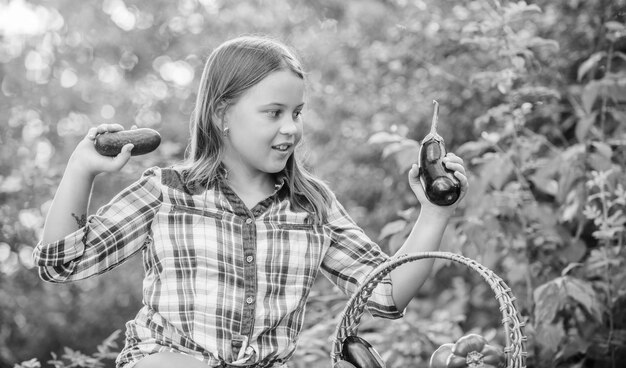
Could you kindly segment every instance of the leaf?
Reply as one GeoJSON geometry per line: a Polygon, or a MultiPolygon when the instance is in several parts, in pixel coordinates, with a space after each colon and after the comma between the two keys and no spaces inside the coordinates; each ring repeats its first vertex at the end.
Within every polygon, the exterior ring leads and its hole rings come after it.
{"type": "Polygon", "coordinates": [[[561,218],[560,218],[562,222],[567,222],[571,221],[575,219],[581,207],[581,201],[579,197],[579,194],[577,190],[573,190],[568,193],[565,202],[561,209],[561,218]]]}
{"type": "Polygon", "coordinates": [[[626,25],[622,23],[615,21],[609,21],[605,23],[605,28],[606,26],[607,30],[615,32],[616,31],[626,31],[626,25]]]}
{"type": "Polygon", "coordinates": [[[380,240],[382,240],[389,236],[393,235],[403,230],[406,226],[407,222],[404,220],[397,220],[388,223],[382,228],[379,237],[380,240]]]}
{"type": "Polygon", "coordinates": [[[29,360],[22,362],[19,364],[14,366],[14,368],[41,368],[41,364],[36,357],[29,360]]]}
{"type": "Polygon", "coordinates": [[[583,90],[581,98],[582,100],[582,106],[586,114],[591,114],[594,104],[600,92],[602,86],[595,81],[586,85],[583,90]]]}
{"type": "Polygon", "coordinates": [[[618,122],[622,122],[626,121],[626,112],[623,111],[612,107],[611,107],[607,109],[609,114],[613,117],[614,120],[618,122]]]}
{"type": "Polygon", "coordinates": [[[587,248],[584,242],[580,239],[572,238],[568,238],[564,243],[564,247],[558,249],[558,255],[560,260],[565,264],[576,263],[582,261],[586,254],[587,248]]]}
{"type": "Polygon", "coordinates": [[[594,113],[589,114],[578,120],[575,130],[576,138],[581,142],[585,142],[588,132],[591,127],[595,123],[597,112],[592,112],[594,113]]]}
{"type": "Polygon", "coordinates": [[[386,158],[392,155],[402,172],[411,167],[412,164],[417,163],[418,159],[419,147],[420,147],[419,143],[413,140],[408,139],[404,139],[400,142],[396,143],[392,143],[386,146],[383,150],[382,157],[386,158]]]}
{"type": "Polygon", "coordinates": [[[536,328],[537,331],[536,334],[537,343],[545,349],[550,350],[552,357],[557,351],[559,346],[562,339],[566,336],[563,327],[559,324],[543,323],[539,323],[536,328]]]}
{"type": "Polygon", "coordinates": [[[556,179],[556,175],[562,163],[561,157],[557,156],[552,158],[543,160],[536,160],[538,168],[528,179],[534,184],[536,189],[546,194],[557,197],[556,196],[559,190],[559,183],[556,179]]]}
{"type": "Polygon", "coordinates": [[[389,250],[391,254],[395,253],[401,248],[405,241],[407,236],[408,235],[401,231],[396,233],[392,235],[389,241],[389,250]]]}
{"type": "Polygon", "coordinates": [[[603,277],[609,267],[612,268],[619,269],[621,265],[621,260],[607,253],[606,249],[602,248],[603,249],[596,249],[592,250],[588,258],[585,263],[585,271],[588,276],[593,277],[591,276],[603,277]]]}
{"type": "Polygon", "coordinates": [[[558,42],[554,40],[542,38],[540,37],[534,37],[527,41],[527,46],[528,48],[532,48],[545,47],[553,49],[554,51],[558,51],[560,47],[558,42]]]}
{"type": "Polygon", "coordinates": [[[599,302],[599,298],[595,291],[589,282],[569,276],[563,277],[563,285],[567,291],[567,295],[580,304],[588,313],[591,316],[598,322],[602,321],[603,310],[599,302]]]}
{"type": "Polygon", "coordinates": [[[541,9],[538,5],[534,4],[528,4],[523,1],[518,2],[512,2],[507,6],[503,8],[504,12],[503,16],[507,22],[511,21],[514,18],[519,16],[520,17],[526,16],[529,13],[541,13],[541,9]]]}
{"type": "Polygon", "coordinates": [[[622,232],[624,228],[620,227],[613,227],[605,226],[598,230],[593,232],[592,235],[595,238],[599,240],[611,240],[616,238],[618,234],[622,232]]]}
{"type": "Polygon", "coordinates": [[[385,131],[381,131],[381,132],[374,133],[368,140],[369,145],[370,144],[385,144],[401,142],[405,138],[397,134],[390,133],[385,131]]]}
{"type": "Polygon", "coordinates": [[[537,287],[533,293],[533,297],[535,304],[535,309],[534,314],[535,320],[539,323],[547,324],[552,322],[562,305],[563,297],[564,296],[559,287],[555,279],[537,287]]]}
{"type": "Polygon", "coordinates": [[[506,276],[507,282],[516,283],[525,281],[528,276],[529,272],[529,268],[528,263],[524,262],[520,262],[512,257],[508,257],[503,259],[502,264],[506,272],[506,276]]]}
{"type": "MultiPolygon", "coordinates": [[[[562,346],[555,356],[555,360],[560,361],[566,361],[572,357],[580,353],[586,353],[589,347],[593,342],[588,339],[584,337],[586,336],[568,335],[566,342],[562,346]]],[[[576,367],[568,364],[568,368],[574,368],[576,367]]]]}
{"type": "Polygon", "coordinates": [[[113,359],[120,353],[117,351],[112,351],[113,349],[117,349],[118,345],[116,341],[119,337],[122,331],[118,329],[116,330],[109,336],[99,345],[97,347],[98,352],[94,353],[93,356],[99,359],[113,359]]]}
{"type": "Polygon", "coordinates": [[[581,81],[584,76],[595,66],[597,65],[599,61],[607,55],[606,51],[601,51],[593,54],[579,66],[577,76],[577,81],[581,81]]]}
{"type": "Polygon", "coordinates": [[[493,144],[486,140],[480,140],[478,141],[469,141],[463,144],[457,148],[456,153],[457,155],[466,159],[475,157],[479,156],[487,150],[493,146],[493,144]]]}
{"type": "Polygon", "coordinates": [[[594,141],[590,143],[594,152],[597,152],[604,157],[610,160],[613,154],[613,151],[610,145],[606,143],[598,141],[594,141]]]}
{"type": "Polygon", "coordinates": [[[588,164],[593,170],[600,171],[607,171],[612,167],[612,163],[610,157],[608,158],[602,154],[597,152],[593,152],[588,154],[588,164]]]}
{"type": "Polygon", "coordinates": [[[509,181],[510,177],[513,172],[514,168],[512,162],[506,157],[499,155],[492,155],[493,158],[484,164],[482,171],[482,175],[484,175],[488,179],[490,183],[495,189],[499,190],[509,181]]]}
{"type": "Polygon", "coordinates": [[[536,174],[530,177],[529,179],[535,186],[535,188],[545,194],[552,196],[556,196],[558,192],[558,183],[556,180],[536,174]]]}
{"type": "Polygon", "coordinates": [[[626,61],[626,54],[622,52],[616,51],[614,54],[614,56],[626,61]]]}
{"type": "Polygon", "coordinates": [[[607,37],[611,42],[615,42],[616,41],[620,38],[625,36],[626,34],[626,26],[622,23],[615,21],[610,21],[605,23],[605,27],[606,27],[608,32],[607,37]]]}
{"type": "MultiPolygon", "coordinates": [[[[475,44],[484,48],[489,48],[493,45],[499,45],[500,41],[497,37],[481,36],[475,36],[471,37],[464,37],[460,39],[460,44],[475,44]]],[[[496,74],[493,72],[485,72],[485,74],[496,74]]]]}

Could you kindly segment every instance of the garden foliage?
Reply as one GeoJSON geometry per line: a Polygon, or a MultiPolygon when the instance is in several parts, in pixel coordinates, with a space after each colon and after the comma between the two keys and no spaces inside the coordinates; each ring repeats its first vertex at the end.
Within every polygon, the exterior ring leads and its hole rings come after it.
{"type": "MultiPolygon", "coordinates": [[[[618,367],[626,363],[626,171],[626,24],[624,0],[555,1],[441,0],[292,1],[132,0],[83,1],[78,7],[70,0],[32,1],[0,1],[0,315],[0,367],[108,367],[123,341],[124,322],[132,318],[141,304],[141,259],[135,259],[103,276],[67,285],[44,284],[30,260],[49,204],[73,148],[89,127],[106,121],[159,129],[164,141],[155,153],[134,160],[119,174],[97,177],[91,209],[103,204],[148,166],[169,164],[182,158],[187,141],[187,127],[203,62],[212,47],[231,37],[246,33],[267,33],[294,45],[306,64],[308,84],[304,145],[300,152],[309,167],[328,182],[355,220],[391,255],[400,247],[420,211],[405,176],[416,159],[420,140],[428,131],[434,98],[440,103],[439,130],[449,150],[465,159],[471,188],[445,233],[442,250],[461,253],[496,271],[511,288],[526,324],[528,364],[533,367],[618,367]]],[[[423,366],[437,346],[474,331],[503,346],[504,340],[497,302],[485,281],[462,266],[437,261],[433,274],[401,321],[364,319],[359,334],[375,346],[389,366],[423,366]]],[[[319,277],[308,303],[306,325],[292,363],[296,367],[329,367],[330,340],[346,299],[319,277]]]]}

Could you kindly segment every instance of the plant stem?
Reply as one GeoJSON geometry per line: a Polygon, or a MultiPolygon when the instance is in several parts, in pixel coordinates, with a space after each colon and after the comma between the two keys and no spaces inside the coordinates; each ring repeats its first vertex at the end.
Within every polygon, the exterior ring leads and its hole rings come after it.
{"type": "MultiPolygon", "coordinates": [[[[605,127],[607,111],[607,107],[608,97],[606,93],[602,95],[600,115],[600,138],[603,142],[605,139],[605,127]]],[[[607,56],[606,69],[605,77],[610,74],[612,66],[612,60],[614,52],[614,43],[615,42],[611,41],[608,52],[607,56]]]]}
{"type": "MultiPolygon", "coordinates": [[[[607,296],[608,318],[609,330],[607,340],[607,346],[611,355],[612,367],[615,368],[615,361],[614,357],[615,353],[615,349],[612,348],[612,344],[614,332],[613,303],[613,296],[612,289],[613,287],[611,275],[611,264],[608,253],[612,251],[611,246],[611,239],[603,239],[603,253],[605,264],[605,277],[607,285],[607,296]]],[[[607,181],[603,179],[599,184],[600,195],[599,198],[602,208],[602,213],[603,225],[605,226],[609,224],[609,209],[610,205],[607,197],[610,193],[607,181]]]]}

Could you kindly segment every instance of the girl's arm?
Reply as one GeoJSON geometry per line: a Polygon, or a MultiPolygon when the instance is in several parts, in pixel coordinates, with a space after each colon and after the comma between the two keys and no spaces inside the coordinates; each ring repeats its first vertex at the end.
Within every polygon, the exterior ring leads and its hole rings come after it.
{"type": "Polygon", "coordinates": [[[104,172],[111,172],[120,170],[129,160],[132,144],[126,145],[117,157],[105,157],[95,151],[94,142],[96,135],[101,133],[119,131],[124,129],[120,124],[104,124],[90,129],[87,135],[77,146],[70,158],[62,179],[51,204],[44,226],[42,237],[42,243],[49,243],[61,239],[82,227],[86,217],[93,182],[97,174],[104,172]]]}
{"type": "MultiPolygon", "coordinates": [[[[443,161],[447,168],[454,171],[461,184],[461,195],[455,204],[448,206],[438,206],[430,203],[426,197],[418,177],[418,167],[414,164],[409,173],[409,179],[410,185],[421,205],[420,214],[410,234],[401,248],[397,251],[396,255],[418,252],[434,251],[438,250],[445,229],[458,204],[464,196],[468,188],[468,184],[462,159],[453,154],[449,153],[443,161]]],[[[426,259],[416,262],[411,262],[398,267],[390,273],[393,286],[393,298],[398,310],[404,310],[423,284],[431,271],[434,260],[430,259],[426,259]]]]}

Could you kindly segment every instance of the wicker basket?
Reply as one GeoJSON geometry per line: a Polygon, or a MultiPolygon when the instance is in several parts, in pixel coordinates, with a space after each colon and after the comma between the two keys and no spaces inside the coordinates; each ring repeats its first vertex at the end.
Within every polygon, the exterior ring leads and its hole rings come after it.
{"type": "Polygon", "coordinates": [[[524,324],[520,319],[520,315],[514,304],[515,298],[512,294],[510,289],[501,278],[497,276],[494,272],[473,260],[457,254],[446,252],[421,252],[394,257],[373,270],[350,298],[340,317],[340,322],[336,327],[331,354],[331,366],[340,360],[340,354],[342,347],[342,341],[348,336],[356,335],[365,306],[374,289],[381,280],[394,269],[400,265],[422,259],[431,258],[446,259],[460,263],[479,273],[495,293],[495,297],[499,304],[507,345],[504,349],[507,364],[507,368],[521,368],[526,367],[526,354],[525,346],[526,338],[523,333],[524,324]]]}

